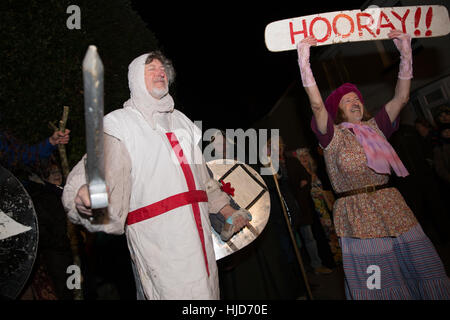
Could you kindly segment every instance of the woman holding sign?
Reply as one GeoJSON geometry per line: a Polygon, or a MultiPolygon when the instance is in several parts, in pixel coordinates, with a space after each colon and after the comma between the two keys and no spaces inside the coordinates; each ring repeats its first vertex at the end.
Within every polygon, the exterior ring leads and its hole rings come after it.
{"type": "Polygon", "coordinates": [[[348,83],[344,84],[331,93],[324,104],[310,67],[309,58],[310,46],[316,45],[316,40],[311,37],[302,40],[297,46],[302,82],[310,101],[313,113],[312,128],[324,150],[324,155],[330,180],[338,198],[334,206],[334,222],[342,249],[345,278],[346,295],[348,299],[450,299],[450,284],[439,256],[399,192],[388,185],[389,175],[392,168],[396,175],[403,177],[409,174],[387,139],[399,126],[399,113],[408,101],[412,76],[412,60],[411,39],[409,35],[393,29],[389,34],[401,56],[399,72],[394,97],[382,107],[375,117],[370,117],[365,109],[362,95],[355,85],[348,83]]]}

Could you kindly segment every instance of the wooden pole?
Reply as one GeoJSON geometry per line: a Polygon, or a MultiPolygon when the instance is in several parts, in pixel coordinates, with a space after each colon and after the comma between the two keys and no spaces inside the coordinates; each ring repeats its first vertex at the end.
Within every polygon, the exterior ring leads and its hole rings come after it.
{"type": "Polygon", "coordinates": [[[291,240],[293,244],[297,259],[298,262],[300,267],[302,276],[304,280],[307,291],[308,297],[311,300],[313,300],[313,296],[310,288],[306,274],[302,260],[296,241],[287,212],[286,207],[285,209],[284,199],[281,193],[280,187],[279,186],[276,171],[275,173],[270,160],[270,167],[272,171],[278,195],[279,196],[283,211],[286,222],[289,232],[291,240]]]}
{"type": "MultiPolygon", "coordinates": [[[[61,160],[62,169],[65,180],[66,179],[70,171],[67,158],[66,152],[65,145],[59,143],[58,147],[61,160]]],[[[65,131],[69,112],[69,108],[68,106],[64,106],[62,119],[60,120],[59,125],[59,130],[63,132],[65,131]]]]}
{"type": "MultiPolygon", "coordinates": [[[[78,231],[75,225],[73,224],[67,218],[67,230],[68,236],[70,243],[74,264],[78,266],[81,270],[81,261],[80,257],[79,252],[78,231]]],[[[68,163],[65,145],[59,144],[58,148],[61,160],[62,171],[65,181],[68,176],[70,171],[68,163]]],[[[69,111],[69,106],[64,106],[62,119],[59,122],[59,131],[65,132],[69,111]]],[[[83,300],[83,293],[81,288],[79,289],[74,289],[74,300],[83,300]]],[[[58,130],[54,124],[50,122],[49,124],[55,129],[58,130]]]]}

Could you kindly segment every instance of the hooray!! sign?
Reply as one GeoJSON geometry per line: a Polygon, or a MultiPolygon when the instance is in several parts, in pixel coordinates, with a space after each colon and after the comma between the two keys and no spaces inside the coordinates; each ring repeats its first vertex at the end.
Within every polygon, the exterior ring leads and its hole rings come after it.
{"type": "Polygon", "coordinates": [[[389,30],[399,30],[409,34],[414,38],[446,36],[450,31],[450,24],[448,12],[446,7],[437,5],[426,6],[388,7],[387,8],[371,7],[363,11],[359,10],[333,12],[281,20],[268,24],[265,30],[265,40],[267,48],[272,52],[276,52],[296,49],[296,44],[308,36],[313,36],[317,39],[318,45],[327,45],[336,43],[377,40],[388,39],[389,30]]]}

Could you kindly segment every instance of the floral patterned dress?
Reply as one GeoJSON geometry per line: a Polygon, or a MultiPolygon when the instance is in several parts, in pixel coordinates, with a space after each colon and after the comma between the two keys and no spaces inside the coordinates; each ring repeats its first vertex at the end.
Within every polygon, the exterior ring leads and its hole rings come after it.
{"type": "MultiPolygon", "coordinates": [[[[393,188],[387,188],[371,193],[362,193],[338,199],[334,206],[334,220],[337,233],[339,237],[374,238],[392,236],[397,236],[409,230],[418,223],[414,215],[397,189],[393,188]]],[[[367,159],[363,148],[349,129],[338,126],[334,127],[334,137],[324,151],[325,159],[330,180],[335,192],[340,193],[361,188],[372,185],[382,185],[388,183],[389,179],[388,175],[377,173],[367,166],[367,159]]],[[[383,135],[373,118],[365,123],[376,130],[379,134],[383,135]]]]}
{"type": "MultiPolygon", "coordinates": [[[[450,299],[450,281],[445,272],[444,267],[432,243],[423,232],[414,215],[396,188],[385,188],[374,192],[358,194],[340,198],[335,202],[333,210],[335,226],[342,250],[345,279],[346,299],[369,300],[379,299],[386,300],[406,299],[410,300],[437,299],[450,299]],[[377,268],[378,285],[373,283],[368,274],[373,267],[377,268]]],[[[312,128],[324,149],[324,155],[330,180],[336,194],[373,185],[385,185],[389,179],[389,175],[377,173],[368,167],[365,153],[352,131],[342,126],[333,124],[329,119],[325,136],[319,132],[313,118],[312,128]]],[[[362,123],[371,127],[380,135],[387,138],[395,128],[391,123],[384,108],[375,117],[362,123]]]]}

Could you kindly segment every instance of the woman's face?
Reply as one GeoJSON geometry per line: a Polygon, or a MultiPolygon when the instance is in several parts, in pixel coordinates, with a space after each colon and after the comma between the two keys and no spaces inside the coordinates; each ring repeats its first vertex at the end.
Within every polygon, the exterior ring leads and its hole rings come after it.
{"type": "Polygon", "coordinates": [[[301,163],[304,167],[308,167],[309,165],[309,155],[305,153],[300,153],[299,155],[299,159],[301,163]]]}
{"type": "Polygon", "coordinates": [[[351,92],[344,95],[341,99],[339,105],[339,109],[341,109],[344,115],[345,121],[352,123],[358,123],[362,120],[364,111],[364,107],[357,94],[353,92],[351,92]]]}

